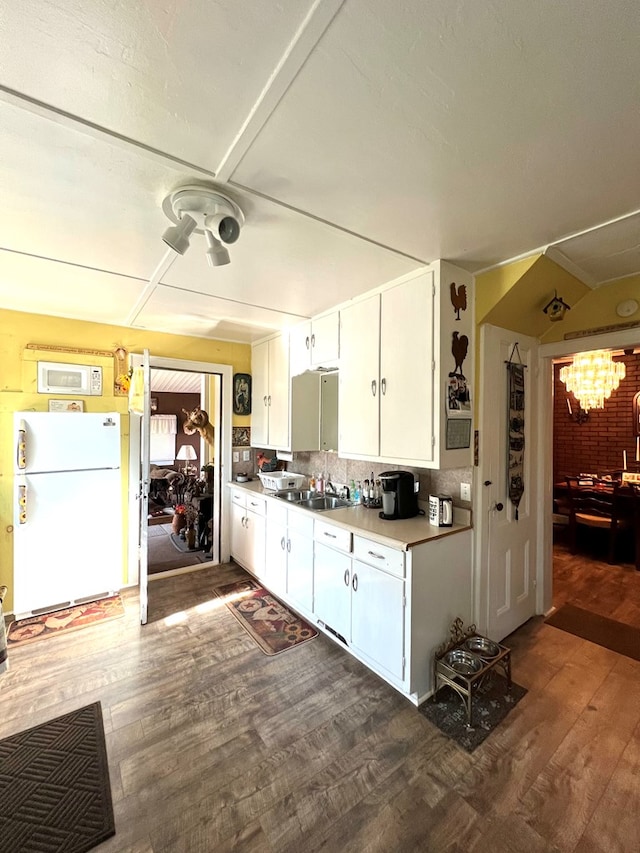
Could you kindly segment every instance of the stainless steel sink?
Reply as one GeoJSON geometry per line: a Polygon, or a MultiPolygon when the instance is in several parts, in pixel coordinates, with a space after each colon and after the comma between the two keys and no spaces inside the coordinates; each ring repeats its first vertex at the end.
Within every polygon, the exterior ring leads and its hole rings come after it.
{"type": "Polygon", "coordinates": [[[321,511],[353,506],[351,501],[335,496],[324,495],[322,496],[309,490],[286,490],[275,494],[278,498],[315,511],[321,511]]]}
{"type": "Polygon", "coordinates": [[[330,496],[318,496],[312,498],[296,501],[297,505],[313,510],[320,511],[340,508],[345,507],[351,507],[353,504],[349,501],[342,498],[330,496]]]}

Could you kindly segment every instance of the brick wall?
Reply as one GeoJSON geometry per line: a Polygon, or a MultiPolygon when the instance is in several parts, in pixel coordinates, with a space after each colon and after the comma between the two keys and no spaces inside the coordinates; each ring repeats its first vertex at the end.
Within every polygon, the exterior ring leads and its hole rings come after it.
{"type": "Polygon", "coordinates": [[[582,472],[599,473],[623,469],[623,450],[627,452],[628,467],[635,468],[636,448],[636,434],[633,415],[633,398],[640,389],[640,353],[613,357],[618,361],[624,361],[626,368],[626,375],[619,387],[605,403],[604,410],[590,410],[588,420],[582,424],[575,423],[575,415],[579,407],[572,393],[568,394],[564,384],[559,378],[560,363],[554,366],[554,481],[561,479],[567,474],[574,474],[582,472]],[[567,405],[567,396],[570,402],[574,416],[570,418],[567,405]]]}

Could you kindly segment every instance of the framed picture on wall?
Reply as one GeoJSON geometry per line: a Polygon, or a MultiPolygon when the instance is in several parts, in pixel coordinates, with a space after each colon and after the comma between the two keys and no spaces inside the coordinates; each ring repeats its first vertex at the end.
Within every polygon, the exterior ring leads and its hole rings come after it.
{"type": "Polygon", "coordinates": [[[233,378],[233,413],[237,415],[247,415],[251,414],[251,375],[244,373],[236,373],[233,378]]]}

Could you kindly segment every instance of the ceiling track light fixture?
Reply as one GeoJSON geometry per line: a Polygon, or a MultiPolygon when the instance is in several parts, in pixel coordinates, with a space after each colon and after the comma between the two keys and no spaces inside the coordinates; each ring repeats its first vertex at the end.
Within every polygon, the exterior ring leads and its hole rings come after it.
{"type": "Polygon", "coordinates": [[[207,244],[206,252],[208,261],[211,266],[220,266],[230,263],[229,254],[223,244],[231,244],[237,241],[245,220],[242,210],[233,200],[216,189],[210,187],[195,185],[179,187],[165,198],[162,205],[164,213],[174,224],[165,231],[163,239],[172,249],[180,254],[184,254],[189,245],[189,238],[192,233],[204,234],[207,244]]]}

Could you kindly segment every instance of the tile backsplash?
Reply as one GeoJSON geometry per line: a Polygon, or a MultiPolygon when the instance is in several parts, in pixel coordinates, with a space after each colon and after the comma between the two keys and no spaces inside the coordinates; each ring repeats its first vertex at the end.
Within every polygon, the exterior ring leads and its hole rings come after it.
{"type": "MultiPolygon", "coordinates": [[[[337,453],[320,451],[294,453],[293,461],[285,463],[286,470],[310,477],[322,472],[328,481],[349,485],[351,480],[360,481],[370,479],[372,471],[375,479],[382,471],[395,470],[407,470],[413,473],[419,484],[418,500],[428,502],[429,494],[440,493],[451,495],[455,506],[470,508],[471,502],[460,500],[460,485],[463,481],[471,484],[473,469],[469,467],[456,469],[436,470],[381,463],[373,463],[339,457],[337,453]]],[[[239,471],[253,476],[257,473],[255,465],[255,457],[259,449],[253,447],[251,463],[234,463],[233,468],[234,477],[239,471]]],[[[273,457],[274,451],[262,450],[269,457],[273,457]]]]}

